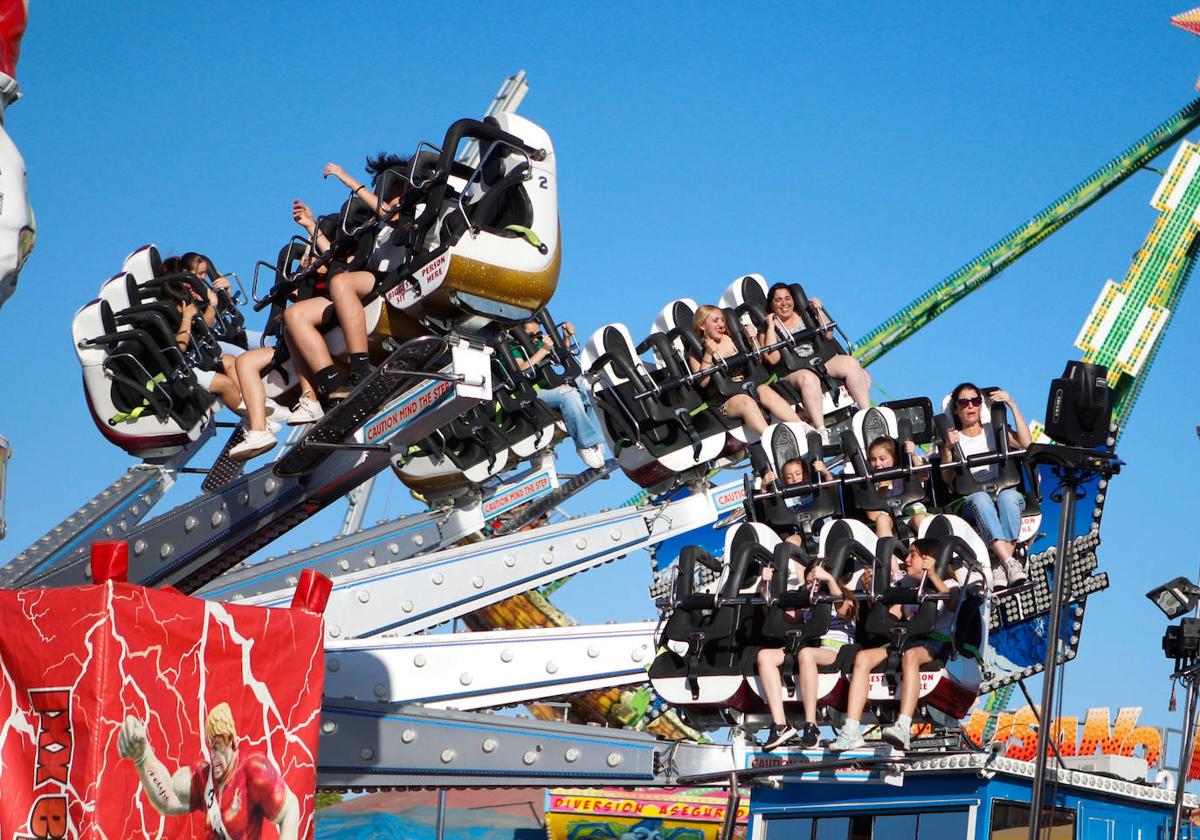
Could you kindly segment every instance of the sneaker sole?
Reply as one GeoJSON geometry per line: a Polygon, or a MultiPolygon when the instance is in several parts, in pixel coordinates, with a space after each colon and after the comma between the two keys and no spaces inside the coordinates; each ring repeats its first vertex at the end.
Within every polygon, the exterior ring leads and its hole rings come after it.
{"type": "Polygon", "coordinates": [[[910,745],[904,743],[902,739],[899,736],[886,732],[881,734],[881,740],[886,743],[903,751],[910,749],[910,745]]]}
{"type": "Polygon", "coordinates": [[[230,460],[236,462],[243,462],[248,461],[271,450],[277,445],[278,441],[272,441],[269,445],[265,444],[255,448],[236,453],[232,451],[228,454],[230,460]]]}

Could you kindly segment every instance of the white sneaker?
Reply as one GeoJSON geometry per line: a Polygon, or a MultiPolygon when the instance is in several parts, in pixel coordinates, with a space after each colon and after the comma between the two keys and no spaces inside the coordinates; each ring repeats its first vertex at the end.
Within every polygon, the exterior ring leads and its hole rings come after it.
{"type": "Polygon", "coordinates": [[[831,442],[831,433],[829,427],[822,427],[819,432],[823,446],[829,446],[831,442]]]}
{"type": "Polygon", "coordinates": [[[997,563],[991,567],[992,577],[992,589],[998,591],[1007,588],[1009,584],[1007,572],[1003,563],[997,563]]]}
{"type": "Polygon", "coordinates": [[[309,397],[303,397],[287,417],[287,423],[294,426],[317,422],[325,413],[318,401],[309,397]]]}
{"type": "Polygon", "coordinates": [[[252,459],[268,451],[277,445],[277,438],[269,431],[261,431],[247,430],[243,441],[229,450],[228,457],[235,462],[244,462],[252,459]]]}
{"type": "Polygon", "coordinates": [[[592,469],[603,469],[605,462],[602,443],[590,447],[577,449],[578,454],[587,466],[592,469]]]}
{"type": "Polygon", "coordinates": [[[861,730],[855,731],[851,734],[847,729],[843,729],[837,738],[828,745],[827,749],[831,752],[842,752],[854,749],[865,747],[866,743],[862,736],[861,730]]]}
{"type": "Polygon", "coordinates": [[[1010,586],[1016,586],[1021,584],[1028,580],[1028,576],[1024,569],[1018,561],[1014,559],[1010,559],[1004,565],[1007,575],[1008,581],[1010,586]]]}
{"type": "Polygon", "coordinates": [[[910,748],[910,731],[897,724],[893,724],[884,728],[881,733],[882,740],[891,745],[903,751],[908,751],[910,748]]]}
{"type": "Polygon", "coordinates": [[[276,436],[282,428],[282,423],[273,415],[268,415],[266,419],[267,430],[272,436],[276,436]]]}

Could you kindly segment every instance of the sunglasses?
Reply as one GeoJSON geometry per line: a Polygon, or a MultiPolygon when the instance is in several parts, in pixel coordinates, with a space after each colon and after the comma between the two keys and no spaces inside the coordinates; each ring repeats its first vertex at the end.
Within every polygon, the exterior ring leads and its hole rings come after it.
{"type": "Polygon", "coordinates": [[[958,408],[965,408],[969,406],[980,407],[983,401],[982,397],[977,395],[977,396],[970,398],[958,398],[956,401],[958,408]]]}

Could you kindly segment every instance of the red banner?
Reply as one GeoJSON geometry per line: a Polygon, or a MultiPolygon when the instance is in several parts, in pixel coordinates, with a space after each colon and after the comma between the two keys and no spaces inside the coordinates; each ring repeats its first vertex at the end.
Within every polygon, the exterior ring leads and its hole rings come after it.
{"type": "Polygon", "coordinates": [[[121,583],[112,583],[67,589],[0,591],[0,838],[283,838],[312,837],[316,752],[323,678],[322,616],[300,609],[267,609],[221,604],[121,583]]]}

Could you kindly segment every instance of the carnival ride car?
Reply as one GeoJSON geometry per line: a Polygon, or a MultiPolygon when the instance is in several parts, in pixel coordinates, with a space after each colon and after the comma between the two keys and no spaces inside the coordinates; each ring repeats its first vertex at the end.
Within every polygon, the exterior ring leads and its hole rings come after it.
{"type": "MultiPolygon", "coordinates": [[[[553,146],[543,130],[520,117],[455,122],[440,148],[420,148],[399,180],[407,239],[367,312],[379,377],[352,394],[353,417],[313,427],[278,462],[227,482],[142,525],[137,524],[217,426],[212,397],[198,391],[191,369],[212,362],[210,336],[201,336],[194,359],[172,350],[174,318],[155,291],[163,278],[152,248],[139,249],[74,319],[73,334],[94,419],[105,438],[146,460],[0,571],[5,586],[59,586],[86,582],[87,548],[96,539],[121,537],[130,543],[130,580],[254,604],[287,602],[301,569],[315,568],[335,581],[326,616],[329,681],[324,714],[320,784],[329,787],[587,782],[642,784],[671,782],[690,771],[733,769],[754,752],[749,736],[762,721],[762,689],[744,665],[755,634],[791,648],[813,639],[830,605],[776,581],[763,592],[757,569],[789,560],[771,526],[790,517],[801,535],[800,557],[838,571],[886,564],[898,549],[850,516],[883,503],[868,485],[892,476],[913,482],[934,511],[917,534],[937,539],[942,569],[960,566],[966,586],[951,661],[935,662],[921,708],[927,718],[950,732],[976,693],[1009,686],[1037,671],[1047,640],[1036,629],[1049,608],[1046,540],[1031,523],[1027,551],[1032,583],[1000,592],[990,586],[988,550],[965,522],[948,511],[965,487],[946,488],[932,464],[900,463],[892,474],[870,470],[861,453],[879,431],[924,445],[937,433],[931,402],[923,397],[853,410],[838,382],[823,376],[831,441],[814,440],[802,425],[772,425],[761,439],[711,409],[694,388],[699,375],[712,375],[720,393],[748,393],[771,377],[761,349],[742,342],[737,355],[698,375],[690,371],[693,301],[670,301],[640,345],[622,324],[602,326],[587,342],[579,361],[619,467],[644,491],[620,508],[476,541],[486,522],[479,497],[463,503],[462,487],[478,492],[553,446],[553,424],[494,350],[502,330],[544,310],[557,284],[560,250],[553,146]],[[495,634],[413,635],[461,616],[487,623],[566,624],[535,590],[645,547],[655,555],[655,594],[665,597],[661,632],[651,623],[614,628],[520,627],[495,634]],[[414,486],[427,488],[437,507],[308,549],[242,567],[243,560],[390,465],[414,486]],[[750,457],[760,468],[794,455],[842,466],[833,478],[789,488],[747,487],[740,522],[709,477],[750,457]],[[581,718],[624,723],[675,738],[699,735],[670,706],[701,727],[735,724],[733,746],[674,742],[637,731],[479,715],[474,710],[568,696],[581,718]],[[471,137],[483,148],[478,166],[455,163],[459,143],[471,137]],[[807,600],[814,613],[801,626],[784,626],[778,616],[807,600]],[[787,500],[809,494],[816,502],[797,518],[787,500]],[[286,459],[307,449],[302,463],[286,469],[286,459]],[[621,687],[641,696],[616,699],[621,687]]],[[[1200,122],[1197,100],[1067,196],[850,348],[869,363],[988,279],[1200,122]]],[[[1182,292],[1193,257],[1193,227],[1162,223],[1142,251],[1185,254],[1183,260],[1136,260],[1124,284],[1106,292],[1080,340],[1089,359],[1109,364],[1125,421],[1165,330],[1162,313],[1130,342],[1131,321],[1103,318],[1111,304],[1168,311],[1182,292]]],[[[1065,660],[1075,655],[1086,596],[1108,585],[1095,557],[1106,482],[1087,487],[1093,515],[1074,533],[1068,630],[1055,644],[1065,660]]],[[[1190,190],[1198,147],[1184,143],[1153,202],[1165,219],[1196,214],[1200,190],[1190,190]]],[[[764,279],[748,273],[719,295],[729,324],[762,324],[764,279]]],[[[377,225],[350,202],[323,225],[350,266],[377,225]]],[[[941,467],[994,463],[1037,501],[1038,479],[1002,441],[1000,412],[988,414],[998,447],[981,461],[959,457],[941,467]]],[[[828,357],[827,328],[814,324],[780,339],[785,371],[828,357]]],[[[309,278],[288,252],[269,267],[277,282],[257,306],[279,308],[309,278]]],[[[822,675],[825,719],[835,723],[844,683],[844,660],[822,675]]],[[[892,713],[894,668],[885,667],[871,694],[880,720],[892,713]]],[[[267,390],[282,397],[291,380],[281,351],[267,390]]],[[[893,632],[885,616],[868,610],[863,631],[893,632]]],[[[580,485],[569,481],[542,500],[560,504],[580,485]]],[[[875,576],[878,601],[905,598],[875,576]]]]}

